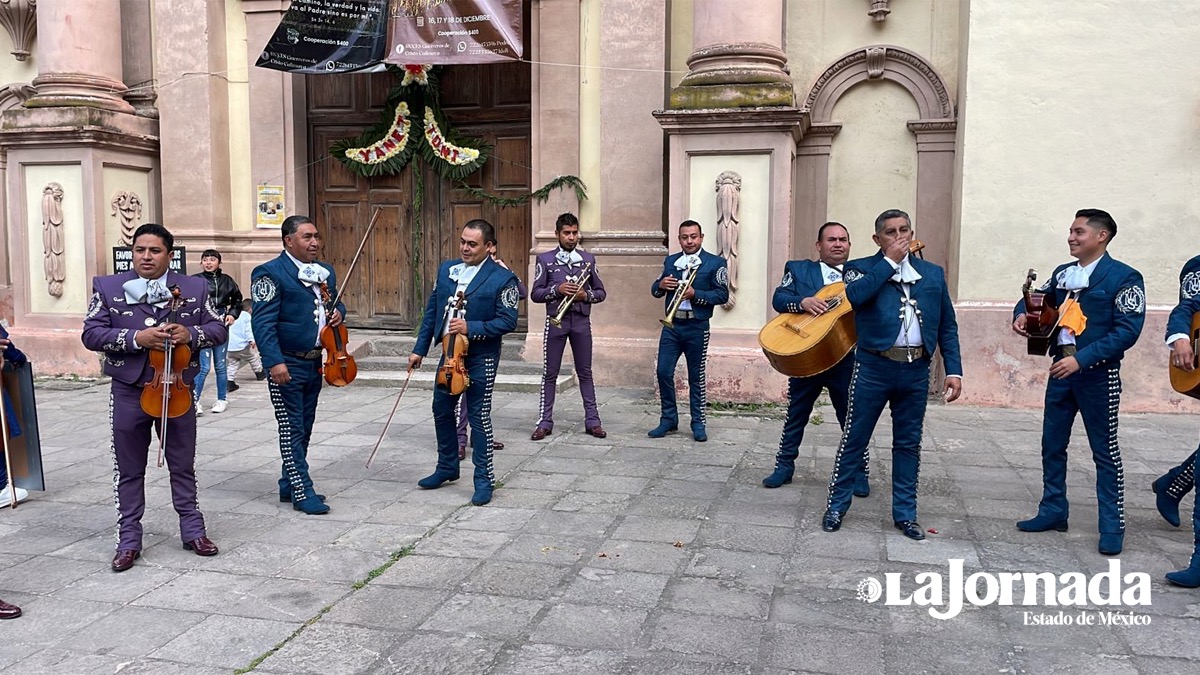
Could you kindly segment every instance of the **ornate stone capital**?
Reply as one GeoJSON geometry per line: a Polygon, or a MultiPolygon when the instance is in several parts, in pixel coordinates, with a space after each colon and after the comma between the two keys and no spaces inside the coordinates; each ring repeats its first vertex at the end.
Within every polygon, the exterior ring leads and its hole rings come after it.
{"type": "Polygon", "coordinates": [[[14,46],[12,53],[17,60],[23,62],[29,57],[36,33],[36,8],[37,0],[0,0],[0,23],[8,33],[14,46]]]}

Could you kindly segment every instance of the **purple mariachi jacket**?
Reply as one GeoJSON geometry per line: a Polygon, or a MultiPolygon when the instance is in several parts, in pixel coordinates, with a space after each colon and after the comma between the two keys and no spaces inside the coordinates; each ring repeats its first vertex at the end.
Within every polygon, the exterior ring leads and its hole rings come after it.
{"type": "MultiPolygon", "coordinates": [[[[171,312],[148,304],[127,304],[123,284],[137,277],[136,270],[120,274],[94,277],[93,292],[84,323],[82,342],[90,350],[104,353],[104,373],[117,381],[136,386],[145,384],[152,374],[146,350],[135,344],[134,336],[137,331],[166,322],[171,312]]],[[[200,350],[225,343],[228,334],[222,316],[211,304],[207,280],[168,272],[166,282],[167,287],[179,286],[183,303],[178,313],[177,323],[188,328],[191,335],[192,360],[183,374],[184,381],[190,385],[199,368],[198,357],[200,350]]]]}
{"type": "Polygon", "coordinates": [[[548,316],[555,316],[560,309],[564,297],[557,290],[559,285],[566,282],[568,276],[580,277],[583,273],[585,266],[590,263],[590,277],[584,288],[586,298],[573,303],[568,313],[590,316],[591,305],[605,300],[606,292],[602,281],[597,272],[595,256],[579,248],[575,249],[583,260],[572,264],[563,264],[556,261],[556,253],[560,249],[556,248],[536,256],[534,279],[530,299],[534,302],[547,304],[548,316]]]}

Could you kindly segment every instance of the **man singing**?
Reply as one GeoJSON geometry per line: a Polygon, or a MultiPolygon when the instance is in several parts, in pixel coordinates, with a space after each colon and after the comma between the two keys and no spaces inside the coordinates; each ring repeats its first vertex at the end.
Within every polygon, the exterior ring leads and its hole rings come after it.
{"type": "Polygon", "coordinates": [[[544,335],[544,365],[540,397],[540,419],[530,439],[538,442],[552,433],[556,385],[566,344],[570,343],[584,408],[586,434],[605,439],[607,435],[601,425],[592,373],[592,336],[590,318],[592,305],[604,301],[606,292],[597,271],[595,256],[578,248],[580,232],[578,219],[571,213],[563,213],[556,220],[556,233],[559,243],[558,249],[538,254],[535,265],[535,277],[531,295],[532,301],[547,304],[547,317],[544,335]],[[572,302],[557,326],[549,320],[558,315],[563,305],[572,302]]]}
{"type": "Polygon", "coordinates": [[[183,415],[169,419],[164,429],[158,417],[146,413],[140,404],[143,388],[155,373],[149,358],[151,352],[164,352],[167,344],[190,346],[193,356],[181,376],[189,387],[198,371],[198,351],[226,343],[224,316],[213,307],[205,280],[168,271],[174,236],[164,226],[150,223],[141,225],[133,234],[133,271],[95,278],[81,340],[88,349],[104,353],[104,373],[112,378],[110,400],[112,440],[116,478],[114,495],[119,516],[119,533],[116,554],[110,566],[116,573],[128,570],[141,555],[143,530],[140,522],[145,509],[144,485],[151,427],[166,440],[163,454],[169,471],[173,505],[178,515],[183,548],[202,556],[217,555],[218,547],[207,537],[204,519],[198,508],[195,470],[196,414],[189,397],[189,407],[183,415]],[[179,306],[172,310],[173,290],[179,290],[179,306]]]}
{"type": "Polygon", "coordinates": [[[920,452],[933,349],[939,349],[947,373],[944,388],[947,403],[956,400],[961,392],[962,369],[956,320],[942,267],[910,255],[913,230],[907,213],[894,209],[883,212],[876,218],[873,239],[880,249],[874,256],[849,262],[844,275],[847,297],[854,308],[857,342],[848,395],[849,406],[829,488],[829,496],[821,527],[827,532],[837,531],[852,502],[852,491],[865,462],[864,456],[879,417],[885,406],[890,406],[893,422],[893,484],[892,517],[895,527],[910,539],[921,540],[926,537],[917,520],[917,488],[920,465],[920,452]]]}

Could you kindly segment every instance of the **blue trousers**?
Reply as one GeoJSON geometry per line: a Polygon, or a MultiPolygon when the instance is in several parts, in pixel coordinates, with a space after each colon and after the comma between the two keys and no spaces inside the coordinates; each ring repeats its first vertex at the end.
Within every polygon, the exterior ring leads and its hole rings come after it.
{"type": "Polygon", "coordinates": [[[895,522],[917,520],[917,495],[920,461],[920,449],[928,395],[930,360],[925,358],[910,362],[898,362],[856,348],[849,388],[849,403],[843,427],[843,434],[830,482],[827,509],[844,513],[849,510],[853,497],[852,492],[857,476],[864,471],[866,452],[876,425],[885,405],[890,406],[893,430],[892,458],[893,462],[892,502],[892,517],[895,522]]]}
{"type": "MultiPolygon", "coordinates": [[[[787,418],[784,425],[776,458],[776,468],[793,469],[815,402],[823,389],[828,389],[839,425],[844,429],[848,400],[849,383],[854,364],[854,355],[850,353],[831,369],[811,377],[789,377],[787,418]]],[[[863,480],[869,475],[869,452],[864,451],[863,480]]]]}
{"type": "MultiPolygon", "coordinates": [[[[1200,497],[1195,502],[1193,509],[1193,525],[1194,547],[1189,567],[1194,568],[1200,568],[1200,497]]],[[[1200,467],[1200,459],[1197,457],[1200,453],[1194,452],[1191,457],[1190,471],[1194,475],[1196,470],[1200,467]]]]}
{"type": "Polygon", "coordinates": [[[1119,364],[1108,363],[1083,370],[1063,379],[1049,379],[1046,390],[1042,438],[1043,492],[1038,513],[1055,519],[1068,519],[1069,507],[1066,491],[1067,450],[1076,413],[1082,417],[1097,472],[1096,485],[1100,533],[1123,533],[1125,528],[1123,467],[1118,444],[1118,414],[1121,390],[1119,364]]]}
{"type": "Polygon", "coordinates": [[[489,488],[494,485],[493,444],[494,437],[491,419],[491,408],[493,389],[499,361],[499,353],[489,354],[468,354],[466,361],[470,383],[463,394],[451,394],[441,387],[435,387],[432,406],[438,450],[437,471],[445,473],[457,473],[459,468],[456,407],[461,397],[465,396],[469,425],[471,429],[471,444],[474,467],[474,487],[479,488],[489,488]]]}
{"type": "Polygon", "coordinates": [[[288,368],[291,379],[287,384],[279,385],[268,379],[268,387],[278,426],[279,442],[281,458],[281,476],[278,482],[280,493],[290,492],[296,501],[316,495],[306,459],[323,380],[320,360],[303,360],[285,355],[284,362],[288,368]]]}
{"type": "Polygon", "coordinates": [[[1166,493],[1179,500],[1195,487],[1195,470],[1200,446],[1190,456],[1177,466],[1169,470],[1166,475],[1167,482],[1166,493]]]}
{"type": "Polygon", "coordinates": [[[203,349],[200,354],[199,365],[199,371],[194,379],[193,396],[195,401],[199,401],[202,394],[211,363],[214,367],[218,400],[227,400],[227,344],[222,344],[211,348],[203,349]]]}
{"type": "Polygon", "coordinates": [[[686,361],[690,394],[691,426],[693,430],[703,430],[705,426],[706,392],[706,358],[709,341],[709,320],[679,319],[674,322],[674,329],[663,327],[660,336],[657,358],[657,377],[661,400],[661,422],[668,423],[673,426],[678,426],[678,415],[675,386],[675,367],[682,353],[686,361]]]}

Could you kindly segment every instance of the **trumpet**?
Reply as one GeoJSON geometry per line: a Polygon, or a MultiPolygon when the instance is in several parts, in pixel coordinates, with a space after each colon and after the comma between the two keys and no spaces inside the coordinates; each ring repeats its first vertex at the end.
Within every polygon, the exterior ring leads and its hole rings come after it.
{"type": "Polygon", "coordinates": [[[676,314],[679,310],[680,306],[685,298],[686,291],[691,287],[698,272],[700,266],[696,266],[689,269],[682,280],[682,283],[676,288],[667,312],[665,318],[660,320],[661,324],[668,328],[673,329],[673,322],[676,314]]]}
{"type": "MultiPolygon", "coordinates": [[[[557,314],[549,319],[550,323],[556,327],[561,327],[562,321],[566,313],[574,302],[576,295],[573,294],[561,304],[557,314]]],[[[589,279],[591,274],[590,267],[591,263],[585,263],[584,269],[578,280],[573,282],[582,289],[589,279]]],[[[570,281],[570,276],[567,280],[570,281]]]]}

